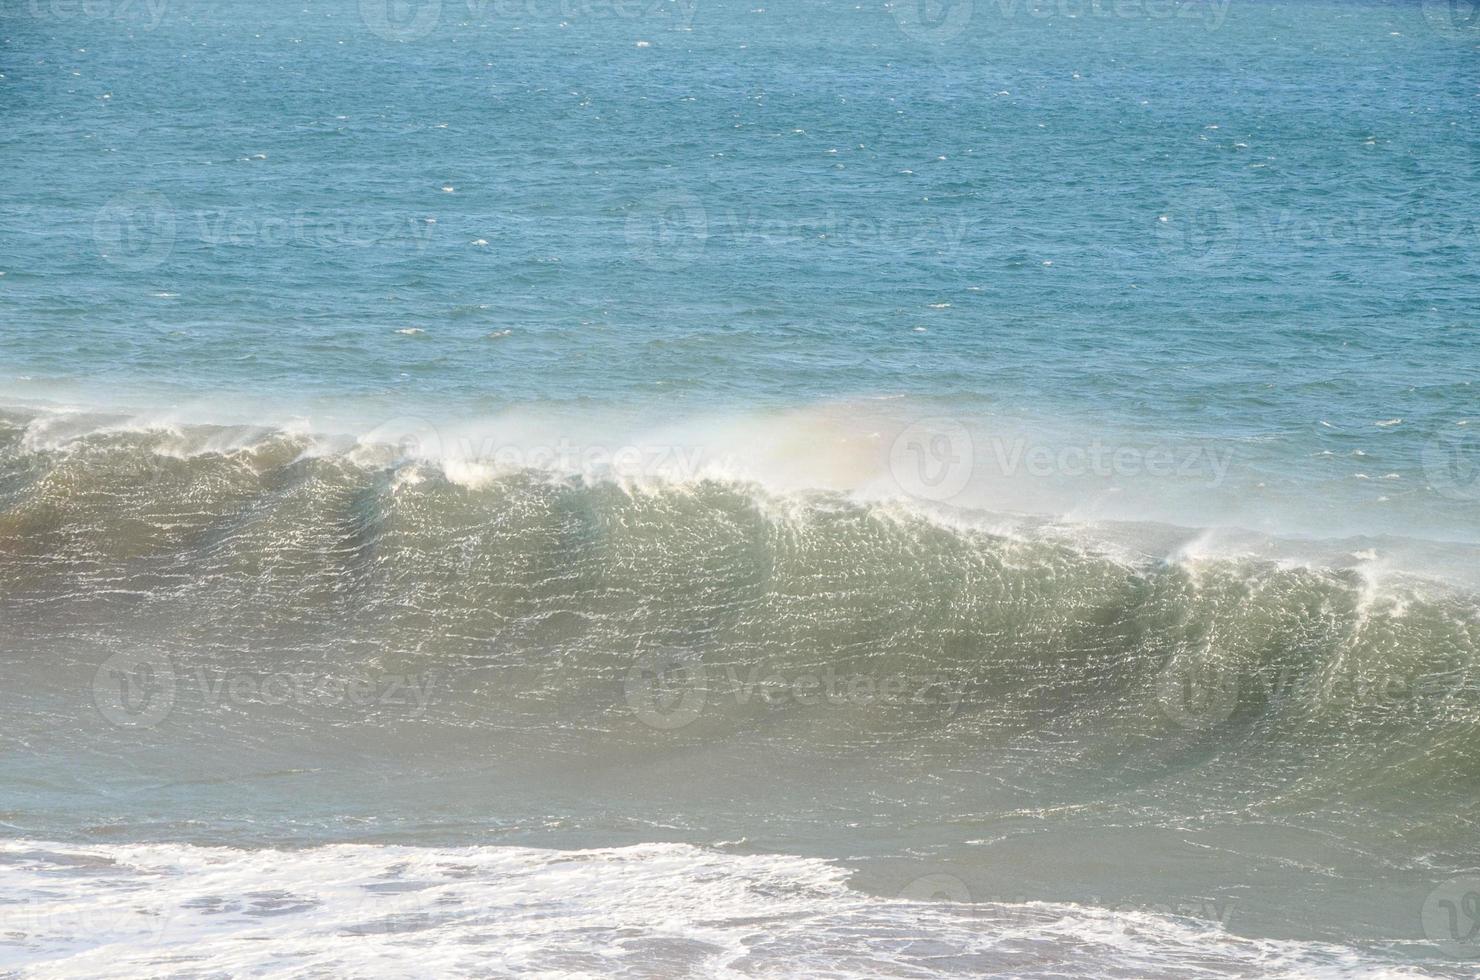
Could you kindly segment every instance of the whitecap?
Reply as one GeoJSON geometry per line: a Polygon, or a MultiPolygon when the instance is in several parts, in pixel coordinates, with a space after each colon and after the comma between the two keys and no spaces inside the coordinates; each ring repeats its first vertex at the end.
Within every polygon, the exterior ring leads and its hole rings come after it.
{"type": "Polygon", "coordinates": [[[6,918],[12,944],[6,966],[52,976],[150,977],[183,970],[200,975],[484,976],[555,975],[551,963],[599,963],[601,976],[827,976],[841,977],[1147,975],[1147,962],[1165,966],[1157,975],[1404,975],[1379,954],[1330,943],[1241,938],[1218,924],[1157,911],[1042,902],[940,901],[938,895],[971,899],[968,885],[952,875],[925,875],[891,895],[870,895],[848,886],[848,868],[819,858],[772,854],[739,854],[677,842],[567,851],[514,846],[446,847],[346,844],[280,850],[164,844],[67,844],[14,839],[0,844],[0,877],[17,910],[6,918]]]}

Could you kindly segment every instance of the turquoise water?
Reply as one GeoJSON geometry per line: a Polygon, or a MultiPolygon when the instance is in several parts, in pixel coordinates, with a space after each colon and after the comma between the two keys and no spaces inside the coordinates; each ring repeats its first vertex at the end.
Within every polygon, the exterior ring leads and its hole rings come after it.
{"type": "Polygon", "coordinates": [[[1480,13],[1466,3],[1155,2],[728,2],[0,0],[0,606],[4,788],[0,964],[65,974],[292,970],[401,975],[433,961],[449,975],[856,975],[1463,975],[1480,951],[1480,865],[1474,846],[1480,718],[1480,261],[1480,13]]]}

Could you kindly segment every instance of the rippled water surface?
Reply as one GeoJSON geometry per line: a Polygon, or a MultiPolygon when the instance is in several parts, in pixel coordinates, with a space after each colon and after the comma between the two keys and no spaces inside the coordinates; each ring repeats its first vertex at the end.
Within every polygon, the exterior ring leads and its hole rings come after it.
{"type": "Polygon", "coordinates": [[[1476,752],[1480,750],[1480,262],[1480,14],[1467,2],[1322,3],[1287,0],[845,2],[365,0],[0,0],[0,880],[0,968],[37,976],[166,975],[930,976],[1469,976],[1480,951],[1476,752]]]}

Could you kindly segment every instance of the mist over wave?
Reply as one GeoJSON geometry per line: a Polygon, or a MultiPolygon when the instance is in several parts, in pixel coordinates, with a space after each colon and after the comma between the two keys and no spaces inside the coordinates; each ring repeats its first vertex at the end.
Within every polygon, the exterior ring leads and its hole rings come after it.
{"type": "MultiPolygon", "coordinates": [[[[657,958],[702,973],[767,972],[856,931],[913,936],[883,961],[876,942],[855,972],[911,975],[926,941],[932,970],[1053,972],[1020,959],[1142,976],[1198,963],[1220,975],[1403,972],[1349,925],[1354,900],[1381,911],[1376,935],[1421,942],[1413,909],[1465,871],[1474,828],[1465,808],[1480,787],[1470,762],[1480,750],[1480,616],[1465,547],[1391,537],[1320,541],[1141,522],[1079,521],[985,511],[931,498],[877,439],[738,448],[722,460],[707,443],[653,440],[661,457],[536,455],[559,438],[499,441],[491,452],[429,451],[447,428],[404,424],[336,437],[299,427],[169,424],[74,413],[0,415],[0,596],[9,744],[49,748],[12,757],[14,797],[4,817],[17,832],[263,846],[358,840],[463,846],[498,840],[478,861],[560,860],[506,849],[524,843],[578,847],[749,840],[744,849],[795,854],[802,875],[846,859],[856,888],[813,907],[824,936],[757,949],[725,925],[598,961],[562,933],[510,959],[641,973],[657,958]],[[973,903],[1060,902],[1028,911],[925,912],[889,903],[924,878],[973,903]],[[1064,936],[1118,930],[1144,911],[1144,938],[1101,945],[1064,936]],[[1394,886],[1375,900],[1359,882],[1376,859],[1394,886]],[[1301,941],[1287,949],[1224,932],[1301,941]]],[[[253,963],[231,922],[308,916],[312,935],[357,928],[312,883],[267,887],[260,857],[232,857],[267,911],[244,905],[207,931],[219,963],[253,963]]],[[[36,959],[95,956],[41,930],[27,942],[36,959]]],[[[304,936],[304,962],[351,964],[357,954],[304,936]]],[[[709,902],[709,872],[674,867],[664,880],[709,902]]],[[[162,953],[147,943],[129,952],[128,969],[148,973],[162,953]]],[[[563,922],[586,890],[565,879],[563,922]]],[[[731,859],[683,851],[696,868],[731,859]]],[[[462,912],[428,931],[455,936],[462,912]]],[[[392,959],[420,942],[394,935],[392,959]]],[[[356,851],[375,867],[401,858],[356,851]]],[[[506,903],[496,890],[469,901],[506,903]]]]}
{"type": "MultiPolygon", "coordinates": [[[[1264,541],[1220,553],[1209,533],[1146,525],[1083,527],[832,491],[784,491],[703,473],[635,479],[517,466],[479,468],[406,454],[405,446],[262,429],[66,430],[66,421],[12,419],[0,433],[0,579],[15,668],[44,683],[113,658],[122,678],[156,660],[177,675],[175,726],[197,724],[190,710],[222,702],[219,677],[248,668],[269,673],[377,671],[399,679],[403,698],[424,701],[417,723],[500,733],[488,754],[518,760],[526,749],[618,758],[658,729],[674,729],[677,741],[784,733],[799,715],[814,747],[913,739],[931,757],[1055,739],[1056,772],[1107,785],[1130,769],[1175,767],[1190,745],[1223,747],[1204,774],[1251,807],[1268,804],[1272,771],[1301,775],[1296,794],[1441,801],[1474,784],[1454,777],[1480,745],[1476,660],[1480,611],[1465,581],[1407,574],[1346,543],[1264,541]]],[[[274,709],[285,721],[314,710],[295,699],[274,709]]]]}

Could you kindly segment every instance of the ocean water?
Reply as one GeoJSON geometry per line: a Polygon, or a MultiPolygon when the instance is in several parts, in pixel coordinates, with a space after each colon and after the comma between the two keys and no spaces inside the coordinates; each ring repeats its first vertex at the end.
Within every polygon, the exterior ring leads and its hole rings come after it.
{"type": "Polygon", "coordinates": [[[1480,9],[1468,0],[995,0],[748,3],[696,0],[0,0],[0,970],[23,976],[1075,977],[1474,976],[1480,957],[1480,275],[1480,9]]]}

